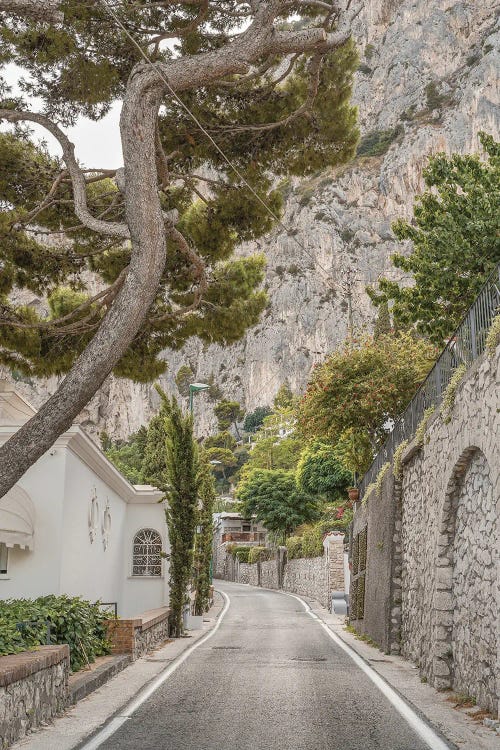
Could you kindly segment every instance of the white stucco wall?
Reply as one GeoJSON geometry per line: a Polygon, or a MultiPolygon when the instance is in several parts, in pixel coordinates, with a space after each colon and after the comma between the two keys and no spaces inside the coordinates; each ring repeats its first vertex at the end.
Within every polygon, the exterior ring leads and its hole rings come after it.
{"type": "MultiPolygon", "coordinates": [[[[157,577],[132,577],[132,551],[134,535],[141,529],[154,529],[161,535],[163,552],[170,552],[163,504],[159,503],[163,493],[150,486],[132,487],[77,425],[73,425],[36,464],[29,469],[12,492],[7,494],[3,509],[0,497],[0,540],[8,546],[8,573],[0,576],[0,598],[36,597],[49,594],[65,594],[82,597],[91,601],[117,602],[119,616],[128,618],[168,604],[168,561],[162,560],[162,575],[157,577]],[[20,532],[16,525],[23,502],[29,510],[28,526],[20,532]],[[97,501],[93,524],[88,522],[93,498],[97,501]],[[105,527],[110,518],[109,534],[105,527]]],[[[0,382],[0,443],[9,438],[35,411],[15,391],[0,382]]]]}
{"type": "Polygon", "coordinates": [[[152,528],[160,533],[163,543],[163,551],[169,554],[170,548],[163,504],[130,503],[127,508],[127,514],[125,522],[122,565],[123,573],[122,600],[122,607],[121,616],[128,617],[163,605],[167,605],[169,600],[168,573],[168,564],[165,559],[162,563],[162,574],[161,578],[132,577],[132,547],[135,534],[140,530],[146,528],[152,528]]]}
{"type": "Polygon", "coordinates": [[[33,551],[16,547],[10,548],[8,552],[8,572],[6,576],[0,576],[0,598],[25,597],[34,597],[51,593],[58,593],[60,589],[62,520],[65,462],[64,456],[60,451],[53,454],[49,452],[37,461],[25,474],[19,484],[30,496],[35,506],[36,515],[33,551]]]}
{"type": "Polygon", "coordinates": [[[121,564],[122,556],[123,536],[127,506],[121,497],[113,490],[69,449],[64,448],[65,458],[63,526],[63,535],[61,549],[61,573],[60,592],[72,595],[80,595],[89,600],[116,601],[120,604],[123,573],[121,564]],[[91,499],[95,488],[98,505],[98,522],[94,541],[90,539],[88,519],[91,499]],[[108,500],[111,514],[111,529],[107,548],[104,549],[102,529],[103,516],[108,500]]]}

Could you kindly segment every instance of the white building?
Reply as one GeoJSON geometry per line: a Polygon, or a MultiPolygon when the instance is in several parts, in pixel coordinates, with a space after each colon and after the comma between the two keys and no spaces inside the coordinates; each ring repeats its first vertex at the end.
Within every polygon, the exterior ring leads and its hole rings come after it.
{"type": "MultiPolygon", "coordinates": [[[[79,595],[88,600],[117,603],[119,616],[128,618],[168,604],[168,564],[165,557],[169,550],[162,493],[152,486],[132,486],[117,470],[95,444],[78,425],[73,425],[26,473],[13,489],[0,499],[0,599],[58,594],[79,595]]],[[[0,380],[0,445],[10,438],[36,411],[8,382],[0,380]]]]}

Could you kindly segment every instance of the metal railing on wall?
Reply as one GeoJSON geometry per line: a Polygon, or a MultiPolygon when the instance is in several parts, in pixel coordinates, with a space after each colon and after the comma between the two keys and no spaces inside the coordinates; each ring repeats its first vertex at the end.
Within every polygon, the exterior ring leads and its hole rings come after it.
{"type": "Polygon", "coordinates": [[[384,444],[375,457],[370,467],[359,483],[360,497],[377,476],[384,464],[392,461],[396,449],[404,441],[413,437],[426,409],[438,406],[441,402],[445,391],[457,367],[464,364],[468,367],[481,355],[485,348],[488,332],[496,315],[500,313],[500,266],[499,264],[484,286],[473,304],[464,317],[433,367],[405,410],[395,421],[393,428],[384,444]]]}

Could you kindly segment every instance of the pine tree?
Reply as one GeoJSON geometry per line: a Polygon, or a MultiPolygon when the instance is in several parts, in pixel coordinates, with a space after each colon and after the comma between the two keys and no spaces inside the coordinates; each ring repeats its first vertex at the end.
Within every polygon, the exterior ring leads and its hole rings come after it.
{"type": "Polygon", "coordinates": [[[202,454],[200,458],[200,464],[198,477],[199,485],[198,493],[199,497],[198,525],[200,530],[196,537],[194,561],[194,586],[195,590],[194,615],[201,615],[208,610],[210,598],[210,564],[212,556],[213,526],[213,515],[216,497],[215,483],[207,457],[202,454]]]}
{"type": "Polygon", "coordinates": [[[262,289],[264,258],[231,258],[237,242],[256,239],[270,230],[283,202],[274,177],[307,174],[351,159],[357,143],[356,110],[349,104],[357,55],[349,34],[349,18],[306,3],[293,5],[286,0],[243,5],[235,0],[188,0],[158,5],[124,0],[108,5],[77,0],[50,1],[50,12],[65,10],[59,24],[46,25],[39,15],[48,2],[2,0],[1,64],[16,62],[30,74],[23,95],[15,99],[3,85],[0,118],[15,127],[0,140],[0,239],[2,271],[0,309],[0,362],[30,375],[68,374],[39,413],[0,449],[1,497],[70,424],[110,373],[149,382],[166,368],[161,353],[196,335],[207,343],[231,344],[257,321],[267,302],[262,289]],[[125,169],[82,171],[64,129],[82,115],[99,120],[116,100],[122,101],[120,130],[125,169]],[[62,146],[62,161],[34,144],[19,123],[37,123],[49,131],[62,146]],[[13,302],[10,293],[17,288],[34,290],[49,300],[45,314],[13,302]],[[183,106],[204,124],[236,168],[232,169],[183,106]],[[68,239],[59,248],[40,240],[54,232],[68,239]],[[40,100],[43,114],[28,110],[28,97],[40,100]],[[89,271],[99,281],[97,294],[89,291],[89,271]],[[148,66],[129,35],[152,57],[148,66]],[[15,15],[15,6],[25,6],[23,17],[15,15]],[[162,42],[174,39],[175,50],[162,42]]]}
{"type": "Polygon", "coordinates": [[[1,64],[18,63],[30,74],[22,96],[14,97],[1,86],[0,118],[15,128],[0,136],[0,264],[0,363],[31,375],[68,374],[38,414],[0,449],[1,497],[70,424],[110,373],[149,382],[166,368],[161,353],[196,335],[205,342],[232,343],[257,321],[267,302],[261,286],[264,267],[263,257],[231,258],[236,243],[258,238],[270,230],[283,202],[275,176],[304,175],[350,159],[357,143],[356,110],[349,104],[357,55],[349,33],[349,15],[339,18],[335,4],[291,4],[286,0],[243,5],[235,0],[190,0],[161,4],[117,0],[110,10],[104,3],[50,0],[50,14],[64,12],[52,26],[43,23],[43,5],[24,0],[1,0],[1,64]],[[83,171],[63,130],[82,115],[99,120],[116,100],[123,102],[120,129],[125,169],[83,171]],[[62,161],[34,144],[19,123],[37,123],[50,132],[62,146],[62,161]],[[12,302],[12,290],[29,289],[48,299],[46,312],[12,302]],[[237,169],[231,169],[176,97],[204,124],[237,169]],[[147,66],[126,31],[153,57],[147,66]],[[60,246],[40,242],[40,234],[66,238],[60,246]],[[44,114],[29,111],[28,100],[38,98],[44,114]],[[88,287],[89,271],[99,283],[95,294],[88,287]],[[173,38],[176,52],[162,42],[173,38]]]}

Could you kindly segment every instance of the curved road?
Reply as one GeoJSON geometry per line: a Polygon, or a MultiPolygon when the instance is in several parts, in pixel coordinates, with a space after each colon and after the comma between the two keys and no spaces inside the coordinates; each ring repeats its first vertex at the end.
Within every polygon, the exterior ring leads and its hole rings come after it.
{"type": "Polygon", "coordinates": [[[229,594],[231,604],[217,632],[192,653],[182,666],[100,747],[104,750],[331,750],[429,750],[385,697],[342,649],[331,640],[318,622],[309,617],[298,600],[280,593],[217,581],[217,588],[229,594]]]}

